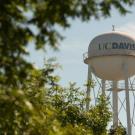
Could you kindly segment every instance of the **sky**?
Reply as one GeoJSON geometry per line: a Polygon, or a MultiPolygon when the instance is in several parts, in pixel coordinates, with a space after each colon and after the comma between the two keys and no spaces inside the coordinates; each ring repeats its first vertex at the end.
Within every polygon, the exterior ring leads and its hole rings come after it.
{"type": "Polygon", "coordinates": [[[62,70],[57,70],[57,74],[62,77],[60,83],[63,85],[67,85],[69,81],[70,82],[75,82],[79,85],[77,86],[81,86],[86,82],[87,76],[87,66],[83,61],[83,53],[87,52],[90,41],[96,36],[102,33],[112,31],[112,25],[115,25],[115,30],[125,31],[126,32],[131,33],[135,35],[135,6],[129,10],[133,13],[130,13],[125,16],[121,16],[117,11],[113,9],[111,13],[111,17],[107,18],[108,19],[102,18],[100,20],[96,20],[92,19],[92,20],[86,23],[84,23],[78,20],[72,20],[71,22],[71,26],[70,28],[65,30],[59,29],[60,33],[66,38],[64,40],[60,42],[59,51],[56,52],[49,48],[46,52],[38,51],[38,52],[34,50],[33,45],[30,45],[29,48],[31,52],[31,57],[30,55],[29,60],[33,62],[37,67],[42,68],[44,63],[44,58],[55,57],[57,58],[58,64],[59,62],[61,66],[62,64],[62,70]]]}
{"type": "Polygon", "coordinates": [[[113,9],[111,13],[111,17],[107,18],[102,18],[99,20],[95,20],[93,19],[86,23],[84,23],[78,20],[71,20],[71,26],[70,28],[65,30],[59,29],[58,28],[59,32],[66,38],[64,40],[60,42],[59,51],[56,51],[56,52],[51,49],[47,49],[47,52],[39,51],[38,52],[34,50],[32,43],[29,47],[30,52],[31,50],[31,54],[28,59],[37,66],[37,67],[42,68],[44,64],[44,58],[55,57],[56,57],[58,62],[62,67],[62,69],[56,71],[56,72],[61,78],[60,82],[63,86],[67,86],[69,82],[76,82],[78,87],[82,87],[85,83],[87,79],[88,66],[83,62],[83,54],[88,51],[88,47],[91,40],[96,36],[103,33],[112,31],[112,25],[115,25],[115,29],[116,31],[120,31],[127,32],[135,36],[135,6],[129,9],[132,12],[125,16],[121,16],[117,11],[113,9]]]}

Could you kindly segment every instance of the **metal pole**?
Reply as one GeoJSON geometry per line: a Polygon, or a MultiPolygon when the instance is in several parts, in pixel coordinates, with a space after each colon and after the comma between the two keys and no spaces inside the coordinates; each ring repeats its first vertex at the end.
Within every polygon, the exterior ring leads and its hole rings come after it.
{"type": "Polygon", "coordinates": [[[90,90],[89,81],[92,80],[92,75],[90,65],[88,65],[88,75],[87,82],[88,84],[87,85],[86,98],[87,99],[86,102],[86,111],[90,110],[89,109],[90,103],[90,90]]]}
{"type": "Polygon", "coordinates": [[[102,94],[105,95],[105,80],[102,79],[102,94]]]}
{"type": "Polygon", "coordinates": [[[128,135],[131,135],[131,121],[130,110],[130,106],[129,93],[128,79],[128,68],[126,64],[124,70],[125,68],[125,89],[126,103],[126,107],[127,121],[127,131],[128,135]]]}
{"type": "Polygon", "coordinates": [[[117,81],[113,81],[113,87],[112,91],[113,105],[113,127],[116,128],[117,128],[118,124],[118,94],[117,81]]]}

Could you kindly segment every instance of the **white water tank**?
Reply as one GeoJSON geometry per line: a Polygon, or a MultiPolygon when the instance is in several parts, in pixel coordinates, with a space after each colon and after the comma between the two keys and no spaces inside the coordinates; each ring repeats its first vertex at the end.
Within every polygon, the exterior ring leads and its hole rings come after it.
{"type": "Polygon", "coordinates": [[[135,38],[125,33],[119,32],[112,32],[108,33],[102,34],[94,38],[90,43],[88,50],[88,57],[84,59],[85,64],[89,64],[93,72],[100,78],[106,80],[124,80],[125,76],[125,66],[127,69],[127,73],[129,78],[135,74],[135,38]]]}

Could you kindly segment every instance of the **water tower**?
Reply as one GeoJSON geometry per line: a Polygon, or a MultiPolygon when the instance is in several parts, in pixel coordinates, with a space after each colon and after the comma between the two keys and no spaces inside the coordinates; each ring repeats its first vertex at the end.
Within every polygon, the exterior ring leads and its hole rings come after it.
{"type": "MultiPolygon", "coordinates": [[[[119,122],[124,123],[126,124],[124,126],[127,130],[128,135],[130,135],[133,133],[132,130],[133,129],[135,124],[134,124],[135,100],[134,86],[135,64],[135,38],[134,38],[126,33],[116,31],[112,31],[112,32],[102,34],[96,37],[91,41],[88,49],[88,53],[84,54],[84,62],[89,65],[88,66],[88,80],[95,79],[100,88],[100,93],[105,94],[110,97],[112,110],[113,114],[113,127],[115,128],[117,127],[119,122]],[[125,117],[124,114],[124,110],[125,112],[125,117]]],[[[87,97],[90,97],[93,91],[93,97],[96,103],[96,98],[98,98],[99,92],[99,90],[97,93],[97,88],[93,89],[88,87],[87,90],[87,97]]],[[[88,101],[86,105],[86,109],[89,109],[89,106],[90,102],[88,101]]]]}

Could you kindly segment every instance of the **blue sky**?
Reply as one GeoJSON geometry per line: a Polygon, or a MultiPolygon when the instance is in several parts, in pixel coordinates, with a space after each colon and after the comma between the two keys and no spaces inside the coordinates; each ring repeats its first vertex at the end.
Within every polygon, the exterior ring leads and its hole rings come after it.
{"type": "Polygon", "coordinates": [[[60,42],[60,46],[59,49],[61,49],[57,52],[52,51],[54,50],[49,49],[45,52],[40,51],[36,52],[33,47],[33,45],[30,45],[29,48],[31,51],[31,55],[29,59],[31,61],[38,67],[42,67],[43,65],[43,60],[46,56],[46,58],[53,57],[57,57],[58,62],[62,65],[63,69],[62,70],[58,70],[57,72],[61,77],[61,81],[60,81],[62,85],[67,85],[69,81],[73,82],[77,82],[78,85],[81,86],[85,83],[87,76],[87,67],[88,66],[83,63],[83,53],[87,52],[87,49],[90,42],[93,38],[99,34],[106,32],[108,32],[112,30],[112,25],[115,25],[115,29],[127,32],[126,31],[131,33],[135,35],[135,7],[133,7],[129,10],[133,12],[125,16],[121,16],[117,11],[113,9],[112,13],[110,18],[102,18],[99,20],[92,19],[92,20],[86,23],[82,23],[81,21],[77,20],[72,20],[71,22],[71,26],[70,28],[65,30],[59,29],[60,33],[66,38],[64,40],[60,42]]]}
{"type": "Polygon", "coordinates": [[[135,36],[135,6],[129,9],[132,13],[125,15],[127,16],[121,16],[117,11],[113,9],[112,13],[110,18],[101,18],[100,20],[96,20],[92,19],[92,20],[86,23],[82,23],[81,21],[77,20],[71,20],[71,26],[70,28],[65,30],[59,29],[60,33],[66,38],[64,40],[60,42],[60,44],[59,51],[56,52],[51,49],[47,49],[47,52],[39,51],[38,52],[34,50],[34,48],[32,44],[30,44],[29,49],[31,51],[31,55],[28,59],[36,65],[37,67],[42,68],[44,63],[44,58],[55,57],[57,58],[58,62],[62,65],[63,69],[56,72],[61,78],[61,79],[60,83],[65,86],[70,82],[76,82],[78,86],[82,87],[86,81],[87,77],[87,67],[88,66],[83,63],[83,53],[87,52],[88,46],[91,40],[96,36],[102,33],[112,31],[112,25],[115,25],[115,30],[123,31],[133,35],[135,36]]]}

